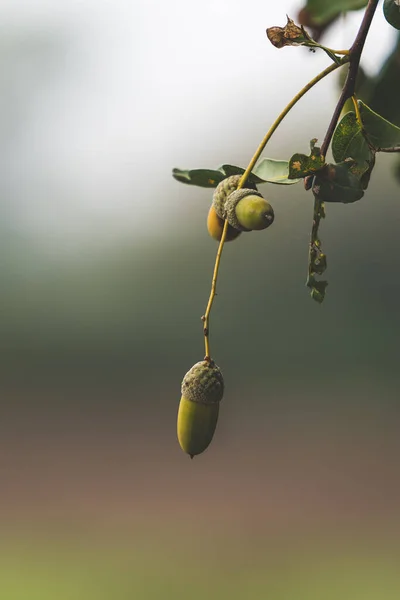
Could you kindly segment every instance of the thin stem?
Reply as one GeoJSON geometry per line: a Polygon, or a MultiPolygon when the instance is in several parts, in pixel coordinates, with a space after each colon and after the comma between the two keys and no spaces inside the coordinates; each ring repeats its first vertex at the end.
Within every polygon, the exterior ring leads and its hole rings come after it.
{"type": "MultiPolygon", "coordinates": [[[[269,140],[277,128],[284,118],[293,107],[312,87],[326,76],[341,66],[340,64],[333,63],[315,77],[299,91],[299,92],[289,103],[274,122],[265,136],[251,160],[245,172],[239,182],[237,189],[242,188],[269,140]]],[[[217,252],[212,280],[210,295],[204,316],[202,318],[205,343],[205,360],[211,360],[209,336],[210,328],[210,315],[214,299],[215,299],[217,282],[221,257],[228,229],[228,221],[225,221],[222,235],[217,252]]],[[[344,58],[342,64],[348,61],[344,58]]]]}
{"type": "Polygon", "coordinates": [[[212,306],[216,293],[216,287],[221,257],[223,249],[227,234],[229,224],[227,220],[225,220],[221,239],[218,247],[212,280],[211,289],[210,295],[205,313],[202,318],[204,325],[203,327],[205,343],[205,360],[211,360],[210,346],[209,341],[209,326],[210,314],[212,306]]]}
{"type": "Polygon", "coordinates": [[[331,59],[333,55],[341,55],[346,56],[350,54],[350,50],[346,49],[347,50],[336,50],[323,45],[318,42],[311,40],[308,44],[304,44],[308,47],[313,48],[317,48],[323,50],[331,55],[331,59]]]}
{"type": "MultiPolygon", "coordinates": [[[[272,125],[262,141],[250,162],[238,185],[238,189],[242,188],[269,140],[277,128],[285,117],[293,107],[312,87],[326,76],[341,66],[335,63],[333,63],[306,84],[294,97],[279,115],[272,125]]],[[[342,64],[348,62],[345,58],[342,64]]]]}

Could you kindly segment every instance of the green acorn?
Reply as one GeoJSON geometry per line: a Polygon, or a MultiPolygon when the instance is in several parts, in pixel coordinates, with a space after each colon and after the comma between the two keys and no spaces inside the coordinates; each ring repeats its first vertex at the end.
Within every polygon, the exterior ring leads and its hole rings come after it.
{"type": "Polygon", "coordinates": [[[230,225],[236,229],[243,231],[262,230],[268,227],[274,222],[274,212],[271,205],[263,197],[259,192],[247,189],[239,189],[231,193],[228,197],[225,203],[226,217],[230,225]]]}
{"type": "Polygon", "coordinates": [[[254,184],[248,183],[246,188],[237,189],[242,175],[236,175],[227,178],[220,182],[214,193],[212,205],[217,215],[223,220],[227,219],[230,226],[239,231],[244,231],[261,230],[266,228],[274,221],[274,213],[272,207],[257,190],[254,184]]]}
{"type": "Polygon", "coordinates": [[[224,384],[222,373],[216,364],[209,360],[204,360],[195,364],[186,374],[182,382],[181,391],[181,398],[178,412],[177,427],[177,434],[179,443],[183,451],[192,457],[203,452],[209,445],[213,437],[217,423],[219,411],[219,404],[223,396],[224,384]]]}

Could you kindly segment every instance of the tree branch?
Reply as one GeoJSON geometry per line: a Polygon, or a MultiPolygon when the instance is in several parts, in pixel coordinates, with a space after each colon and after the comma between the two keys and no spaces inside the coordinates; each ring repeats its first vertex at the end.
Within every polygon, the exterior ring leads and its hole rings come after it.
{"type": "Polygon", "coordinates": [[[354,42],[350,49],[350,53],[349,70],[343,88],[321,147],[321,154],[325,156],[330,144],[334,132],[341,113],[347,99],[354,95],[357,75],[361,56],[367,35],[378,4],[379,0],[369,0],[361,25],[354,42]]]}
{"type": "MultiPolygon", "coordinates": [[[[345,104],[348,99],[354,96],[356,80],[361,56],[367,35],[378,4],[379,0],[369,0],[359,30],[352,46],[349,51],[349,70],[341,93],[323,141],[321,148],[321,154],[325,157],[342,111],[345,104]]],[[[321,219],[324,215],[324,207],[323,203],[314,193],[314,198],[313,221],[309,247],[308,270],[307,286],[312,289],[312,297],[319,302],[323,301],[327,282],[316,282],[314,277],[315,259],[320,260],[323,255],[320,241],[318,237],[318,232],[321,219]],[[318,288],[317,283],[319,283],[320,290],[318,288]]],[[[315,179],[313,175],[305,178],[304,184],[307,191],[311,188],[315,179]]],[[[326,258],[324,258],[325,264],[326,267],[326,258]]]]}

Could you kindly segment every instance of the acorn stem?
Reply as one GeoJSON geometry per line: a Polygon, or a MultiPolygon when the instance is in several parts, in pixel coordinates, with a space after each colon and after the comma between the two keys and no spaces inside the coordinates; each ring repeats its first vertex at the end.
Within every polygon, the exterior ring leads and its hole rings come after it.
{"type": "Polygon", "coordinates": [[[218,248],[215,263],[211,287],[211,290],[206,310],[204,315],[203,322],[203,326],[205,345],[205,359],[211,359],[210,347],[209,338],[209,319],[212,306],[216,293],[216,288],[219,269],[221,258],[222,253],[228,230],[229,222],[225,220],[221,238],[218,248]]]}

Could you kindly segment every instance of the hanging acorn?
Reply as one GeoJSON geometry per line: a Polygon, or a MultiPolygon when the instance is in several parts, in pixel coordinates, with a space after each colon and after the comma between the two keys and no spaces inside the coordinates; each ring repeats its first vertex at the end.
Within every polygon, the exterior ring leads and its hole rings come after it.
{"type": "Polygon", "coordinates": [[[224,383],[222,374],[218,366],[211,360],[204,360],[195,364],[185,375],[181,387],[181,398],[178,411],[177,428],[178,441],[183,451],[192,457],[203,452],[209,445],[212,439],[217,425],[219,410],[219,404],[224,394],[224,383]]]}

